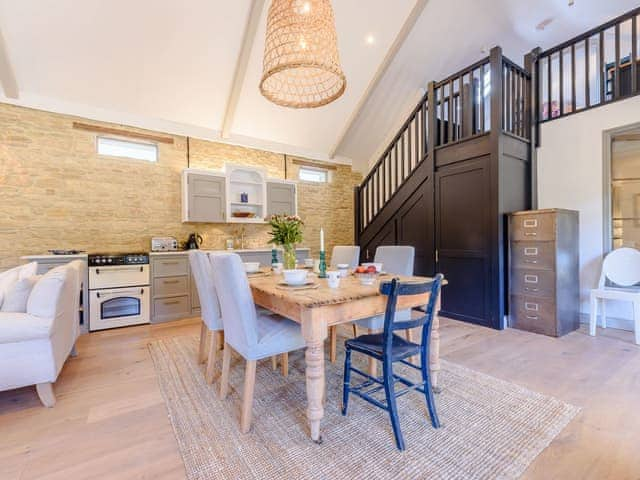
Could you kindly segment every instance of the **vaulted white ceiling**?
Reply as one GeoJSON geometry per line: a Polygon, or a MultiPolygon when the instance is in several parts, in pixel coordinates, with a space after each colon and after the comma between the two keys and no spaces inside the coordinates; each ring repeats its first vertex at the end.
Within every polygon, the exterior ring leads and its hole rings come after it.
{"type": "Polygon", "coordinates": [[[253,0],[190,0],[184,3],[173,0],[0,0],[0,87],[0,101],[169,132],[237,143],[320,159],[351,161],[363,171],[381,150],[417,100],[429,80],[437,80],[481,58],[490,47],[500,44],[508,57],[521,63],[523,54],[536,46],[549,47],[637,6],[637,0],[576,0],[572,8],[563,0],[333,0],[342,66],[347,78],[347,90],[341,98],[328,106],[309,110],[288,109],[271,104],[257,91],[261,73],[267,10],[270,2],[266,0],[250,50],[246,72],[238,81],[238,101],[231,118],[229,139],[219,138],[253,0]],[[411,11],[426,4],[412,29],[398,50],[395,42],[412,22],[411,11]],[[552,16],[553,20],[544,31],[537,31],[535,25],[552,16]],[[389,64],[377,84],[371,85],[382,65],[389,64]],[[390,63],[385,60],[390,51],[397,51],[390,63]],[[372,44],[364,40],[370,35],[374,40],[372,44]]]}

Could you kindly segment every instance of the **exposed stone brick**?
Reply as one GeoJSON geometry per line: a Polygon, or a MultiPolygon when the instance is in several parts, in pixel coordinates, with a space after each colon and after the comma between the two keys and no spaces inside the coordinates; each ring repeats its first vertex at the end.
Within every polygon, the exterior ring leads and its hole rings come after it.
{"type": "MultiPolygon", "coordinates": [[[[0,103],[0,271],[20,263],[19,256],[44,253],[53,248],[73,248],[90,251],[149,251],[152,236],[173,236],[184,242],[190,232],[199,232],[204,238],[203,248],[224,248],[226,240],[240,229],[238,224],[202,224],[181,222],[181,172],[187,165],[187,138],[173,135],[174,144],[159,144],[159,159],[157,163],[97,156],[95,133],[72,128],[72,122],[79,118],[0,103]]],[[[353,188],[362,178],[348,166],[340,165],[331,174],[331,183],[321,185],[300,183],[298,187],[298,210],[306,224],[303,244],[312,248],[313,255],[318,255],[320,226],[324,227],[328,251],[334,244],[351,244],[353,240],[353,188]]],[[[220,169],[227,162],[264,167],[271,177],[284,178],[284,156],[276,153],[192,138],[189,141],[190,167],[220,169]]],[[[246,224],[245,229],[245,247],[264,247],[269,237],[268,226],[246,224]]],[[[288,161],[286,175],[291,179],[297,178],[298,166],[288,161]]],[[[90,120],[93,125],[115,126],[90,120]]],[[[132,131],[144,131],[128,127],[132,131]]]]}

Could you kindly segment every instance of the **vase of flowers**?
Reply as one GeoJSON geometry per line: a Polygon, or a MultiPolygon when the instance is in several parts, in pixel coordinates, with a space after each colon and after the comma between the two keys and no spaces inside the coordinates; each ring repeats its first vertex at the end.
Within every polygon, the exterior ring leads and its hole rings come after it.
{"type": "Polygon", "coordinates": [[[302,241],[302,231],[304,224],[300,217],[288,215],[272,215],[269,220],[269,224],[271,228],[269,243],[276,245],[282,246],[283,250],[283,265],[284,269],[295,269],[296,263],[296,257],[295,246],[302,241]]]}

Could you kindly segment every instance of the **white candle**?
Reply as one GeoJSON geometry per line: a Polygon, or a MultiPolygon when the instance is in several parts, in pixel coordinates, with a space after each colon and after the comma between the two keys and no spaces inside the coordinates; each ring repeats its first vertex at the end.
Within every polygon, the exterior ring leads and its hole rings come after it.
{"type": "Polygon", "coordinates": [[[320,230],[320,250],[323,251],[325,250],[324,245],[324,232],[322,228],[320,230]]]}

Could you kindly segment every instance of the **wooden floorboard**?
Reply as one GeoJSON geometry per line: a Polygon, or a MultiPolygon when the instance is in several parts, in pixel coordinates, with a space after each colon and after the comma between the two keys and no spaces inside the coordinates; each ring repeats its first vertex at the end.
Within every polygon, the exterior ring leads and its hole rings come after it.
{"type": "MultiPolygon", "coordinates": [[[[159,325],[135,327],[85,335],[78,342],[79,355],[67,362],[55,386],[58,402],[52,410],[40,406],[34,387],[0,393],[0,478],[4,480],[57,479],[185,479],[184,468],[157,383],[147,344],[157,338],[199,333],[199,320],[191,319],[159,325]]],[[[634,345],[632,333],[611,329],[599,330],[596,338],[589,337],[584,330],[556,339],[514,330],[496,331],[443,318],[441,325],[441,350],[443,358],[561,399],[582,407],[582,412],[533,463],[524,475],[525,479],[640,479],[640,457],[637,453],[640,434],[640,416],[635,414],[640,402],[640,348],[634,345]]]]}

